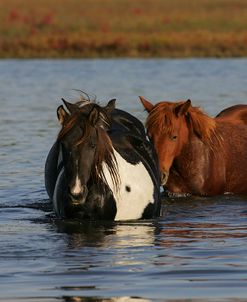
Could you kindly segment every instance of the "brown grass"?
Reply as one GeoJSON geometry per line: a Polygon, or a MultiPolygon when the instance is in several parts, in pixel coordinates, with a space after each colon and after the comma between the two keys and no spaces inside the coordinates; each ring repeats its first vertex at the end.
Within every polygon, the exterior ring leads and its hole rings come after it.
{"type": "Polygon", "coordinates": [[[195,56],[236,57],[247,56],[247,0],[129,0],[1,0],[0,21],[0,57],[99,57],[190,57],[195,56]]]}

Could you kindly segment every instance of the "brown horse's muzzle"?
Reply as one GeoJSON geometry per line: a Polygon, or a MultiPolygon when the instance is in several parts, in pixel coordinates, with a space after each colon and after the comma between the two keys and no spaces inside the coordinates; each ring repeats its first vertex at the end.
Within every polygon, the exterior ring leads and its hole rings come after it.
{"type": "Polygon", "coordinates": [[[161,185],[163,186],[167,183],[169,175],[169,171],[163,171],[161,175],[161,185]]]}

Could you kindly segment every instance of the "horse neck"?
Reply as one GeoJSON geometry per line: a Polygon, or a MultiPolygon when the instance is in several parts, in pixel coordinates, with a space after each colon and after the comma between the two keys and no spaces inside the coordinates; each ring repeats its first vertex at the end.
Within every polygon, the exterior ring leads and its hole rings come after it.
{"type": "Polygon", "coordinates": [[[223,142],[222,136],[223,132],[222,131],[223,126],[217,123],[216,126],[215,132],[212,133],[209,139],[205,141],[199,137],[192,130],[189,134],[188,140],[183,146],[179,155],[173,162],[173,168],[177,172],[182,175],[187,175],[188,179],[194,175],[207,175],[208,171],[214,171],[219,174],[218,168],[222,166],[216,164],[218,163],[223,164],[225,159],[224,140],[223,142]]]}
{"type": "Polygon", "coordinates": [[[111,140],[109,136],[101,129],[99,129],[100,144],[105,148],[104,152],[102,154],[98,153],[97,155],[95,170],[96,179],[98,177],[104,181],[102,182],[107,182],[106,179],[107,178],[105,172],[108,171],[107,173],[108,173],[114,186],[117,188],[119,187],[119,183],[118,166],[116,158],[116,153],[111,140]],[[100,133],[102,133],[105,135],[100,136],[100,133]]]}
{"type": "Polygon", "coordinates": [[[174,159],[173,167],[175,167],[185,173],[189,173],[191,166],[194,166],[196,163],[201,162],[205,164],[209,157],[209,156],[213,151],[211,147],[203,142],[197,135],[192,132],[188,134],[188,138],[186,142],[181,146],[181,150],[179,155],[174,159]]]}
{"type": "Polygon", "coordinates": [[[178,136],[179,136],[178,139],[177,145],[175,153],[176,154],[175,157],[176,157],[180,156],[187,147],[190,142],[190,131],[187,124],[186,123],[185,119],[181,124],[180,126],[180,130],[178,136]]]}

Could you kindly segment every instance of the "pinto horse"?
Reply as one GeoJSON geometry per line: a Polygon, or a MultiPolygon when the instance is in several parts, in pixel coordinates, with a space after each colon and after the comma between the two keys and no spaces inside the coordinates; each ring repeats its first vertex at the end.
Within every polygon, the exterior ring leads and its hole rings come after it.
{"type": "Polygon", "coordinates": [[[104,108],[93,102],[85,101],[76,104],[72,104],[63,100],[65,106],[58,106],[57,113],[61,128],[56,141],[48,155],[45,168],[45,181],[47,193],[53,203],[56,215],[61,218],[116,220],[146,219],[158,216],[160,211],[160,174],[158,160],[155,150],[146,137],[145,129],[141,122],[133,116],[126,112],[115,108],[115,100],[111,100],[104,108]]]}
{"type": "Polygon", "coordinates": [[[246,106],[242,105],[239,107],[231,107],[223,111],[215,118],[211,118],[198,108],[191,106],[191,100],[175,102],[160,102],[154,105],[149,101],[142,97],[140,97],[142,103],[148,114],[146,123],[148,135],[155,146],[159,159],[162,176],[162,185],[166,187],[170,192],[180,194],[188,194],[204,196],[211,196],[226,193],[243,194],[247,194],[247,137],[246,106]]]}

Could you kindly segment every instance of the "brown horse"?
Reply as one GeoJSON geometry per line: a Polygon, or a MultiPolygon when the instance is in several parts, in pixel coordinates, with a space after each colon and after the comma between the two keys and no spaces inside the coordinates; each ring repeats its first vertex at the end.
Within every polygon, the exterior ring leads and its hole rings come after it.
{"type": "MultiPolygon", "coordinates": [[[[247,194],[247,127],[246,122],[239,113],[239,108],[235,107],[222,112],[215,118],[211,118],[198,108],[191,106],[191,100],[175,102],[160,102],[155,105],[140,96],[142,104],[149,114],[146,123],[148,135],[154,144],[159,157],[160,168],[163,175],[162,182],[170,192],[182,194],[190,193],[194,195],[209,196],[221,194],[227,192],[237,194],[247,194]]],[[[243,105],[245,107],[239,107],[244,111],[247,107],[243,105]]]]}

